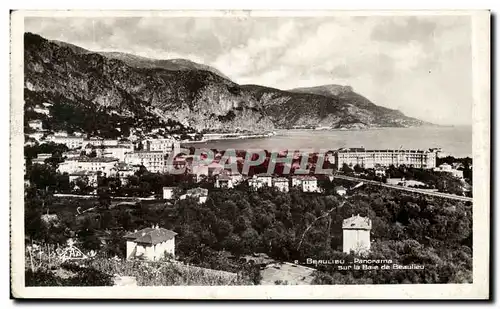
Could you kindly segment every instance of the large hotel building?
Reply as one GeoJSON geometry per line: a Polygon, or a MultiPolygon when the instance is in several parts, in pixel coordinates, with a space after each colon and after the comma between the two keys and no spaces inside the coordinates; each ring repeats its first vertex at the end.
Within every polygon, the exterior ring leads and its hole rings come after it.
{"type": "Polygon", "coordinates": [[[357,164],[364,168],[374,168],[377,166],[387,167],[393,165],[396,167],[403,165],[410,167],[428,169],[434,168],[436,165],[436,160],[438,149],[420,150],[406,150],[402,149],[388,150],[367,150],[364,148],[344,148],[338,150],[335,154],[335,161],[339,170],[341,169],[344,163],[350,166],[354,166],[357,164]]]}

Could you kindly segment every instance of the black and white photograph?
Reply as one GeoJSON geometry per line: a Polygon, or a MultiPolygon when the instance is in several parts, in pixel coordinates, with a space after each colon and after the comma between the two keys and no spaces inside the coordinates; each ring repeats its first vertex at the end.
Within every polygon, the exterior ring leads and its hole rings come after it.
{"type": "Polygon", "coordinates": [[[490,128],[489,47],[490,15],[488,11],[323,11],[310,12],[264,11],[94,11],[15,11],[11,17],[11,249],[13,297],[158,298],[465,298],[486,299],[489,294],[489,182],[490,128]],[[94,292],[84,287],[105,287],[94,292]]]}

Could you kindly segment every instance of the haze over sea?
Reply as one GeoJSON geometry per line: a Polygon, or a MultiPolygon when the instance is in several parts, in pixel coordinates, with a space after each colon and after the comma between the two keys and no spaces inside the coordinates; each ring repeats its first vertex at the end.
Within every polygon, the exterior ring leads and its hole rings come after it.
{"type": "Polygon", "coordinates": [[[196,148],[225,149],[264,149],[268,150],[301,149],[313,149],[317,152],[321,149],[337,149],[343,147],[364,147],[368,149],[410,149],[419,149],[424,150],[430,148],[438,147],[442,149],[443,154],[448,154],[457,157],[472,157],[472,126],[458,126],[448,127],[432,126],[430,127],[396,128],[382,128],[363,130],[277,130],[275,136],[264,138],[247,139],[215,140],[202,143],[185,144],[185,146],[192,146],[196,148]]]}

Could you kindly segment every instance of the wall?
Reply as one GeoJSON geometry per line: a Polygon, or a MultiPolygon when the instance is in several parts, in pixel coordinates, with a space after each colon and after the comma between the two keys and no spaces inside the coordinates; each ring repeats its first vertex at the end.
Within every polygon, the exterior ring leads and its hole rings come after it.
{"type": "Polygon", "coordinates": [[[131,241],[127,241],[126,244],[126,257],[127,259],[131,259],[131,258],[135,257],[135,255],[136,243],[135,243],[131,241]]]}
{"type": "Polygon", "coordinates": [[[348,253],[352,250],[356,251],[354,252],[366,251],[370,250],[370,230],[344,229],[343,232],[343,252],[348,253]]]}

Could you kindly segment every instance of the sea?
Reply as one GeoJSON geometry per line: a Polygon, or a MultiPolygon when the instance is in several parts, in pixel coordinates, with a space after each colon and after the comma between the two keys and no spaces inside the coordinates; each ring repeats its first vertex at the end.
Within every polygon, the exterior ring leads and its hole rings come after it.
{"type": "Polygon", "coordinates": [[[214,140],[198,143],[187,143],[182,146],[187,147],[218,149],[232,149],[243,150],[247,149],[287,150],[311,149],[315,151],[335,149],[346,147],[363,147],[367,149],[418,149],[425,150],[431,148],[441,148],[441,155],[451,155],[457,157],[472,157],[472,126],[433,126],[431,127],[393,128],[381,128],[361,130],[277,130],[275,136],[247,139],[214,140]]]}

